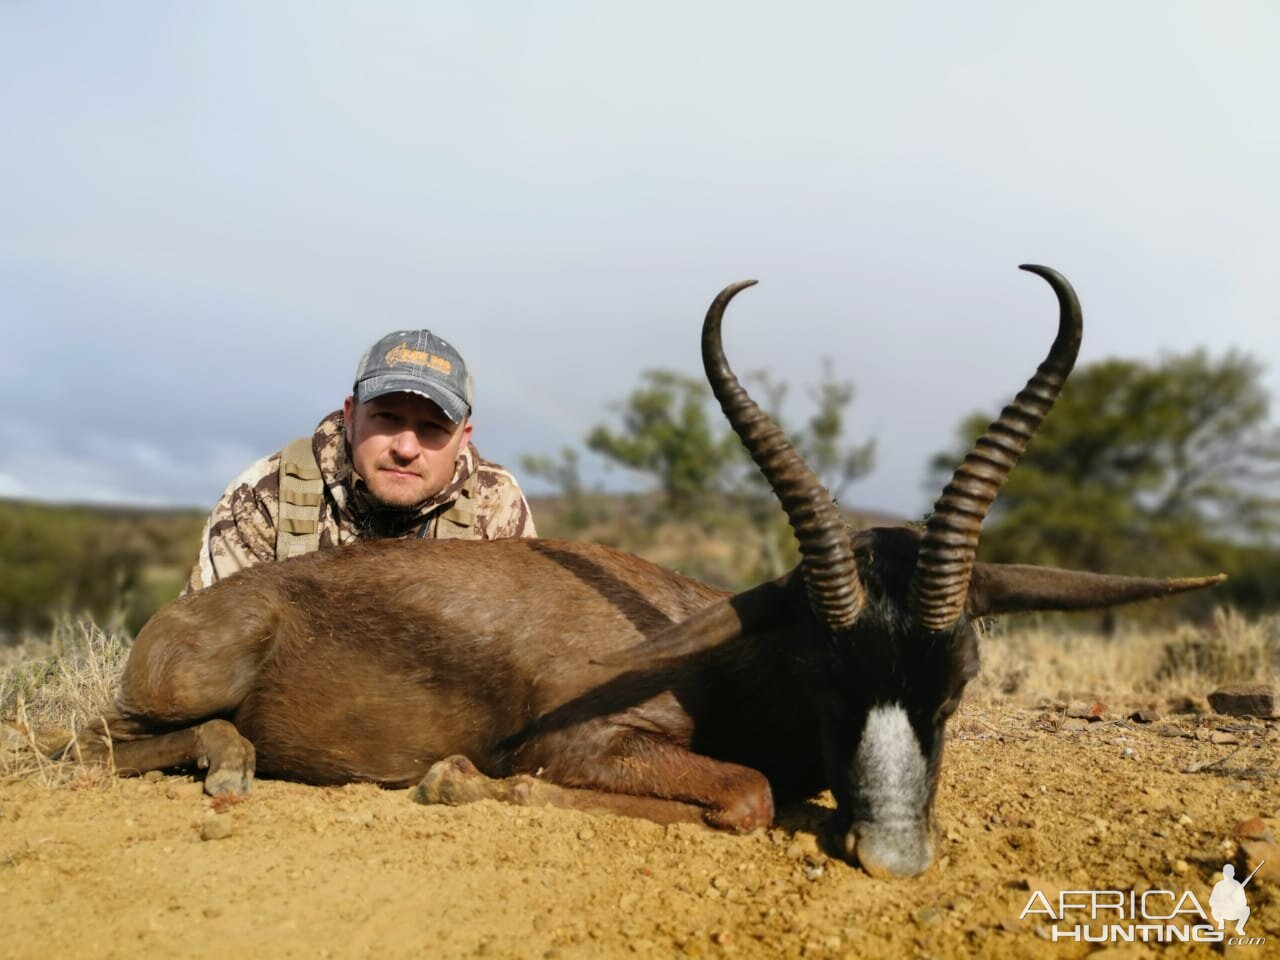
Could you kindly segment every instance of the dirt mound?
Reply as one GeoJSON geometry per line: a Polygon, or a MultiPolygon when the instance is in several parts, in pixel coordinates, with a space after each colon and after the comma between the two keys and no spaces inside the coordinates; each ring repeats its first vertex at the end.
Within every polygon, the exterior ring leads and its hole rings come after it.
{"type": "MultiPolygon", "coordinates": [[[[1069,723],[1063,711],[994,710],[969,704],[952,721],[937,803],[937,862],[922,878],[880,882],[824,852],[821,829],[828,797],[783,812],[779,827],[749,836],[729,836],[689,825],[666,827],[608,816],[484,803],[456,808],[418,806],[406,794],[364,785],[328,789],[264,780],[243,803],[215,805],[189,778],[171,777],[114,781],[73,788],[23,778],[0,788],[0,958],[266,955],[284,957],[669,957],[1080,957],[1097,946],[1051,937],[1075,923],[1022,912],[1038,890],[1056,907],[1058,890],[1189,890],[1205,908],[1224,863],[1235,863],[1239,879],[1262,857],[1272,856],[1247,888],[1252,914],[1246,934],[1267,944],[1228,948],[1228,956],[1280,956],[1280,848],[1274,845],[1280,808],[1280,724],[1188,717],[1149,725],[1116,718],[1069,723]]],[[[1222,946],[1130,945],[1125,956],[1216,956],[1222,946]]]]}

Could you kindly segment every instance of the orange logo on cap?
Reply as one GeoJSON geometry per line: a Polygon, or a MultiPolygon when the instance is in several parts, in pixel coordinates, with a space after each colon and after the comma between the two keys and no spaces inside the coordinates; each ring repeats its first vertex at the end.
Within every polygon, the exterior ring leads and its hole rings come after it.
{"type": "Polygon", "coordinates": [[[403,342],[385,354],[385,360],[388,366],[394,366],[403,363],[429,367],[447,375],[451,373],[452,365],[448,359],[423,351],[409,349],[407,343],[403,342]]]}

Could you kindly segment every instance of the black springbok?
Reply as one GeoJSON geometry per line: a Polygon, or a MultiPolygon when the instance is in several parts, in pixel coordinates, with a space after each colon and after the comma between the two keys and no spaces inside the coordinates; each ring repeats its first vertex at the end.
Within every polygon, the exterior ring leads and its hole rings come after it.
{"type": "Polygon", "coordinates": [[[705,370],[723,411],[774,489],[801,545],[801,564],[779,579],[732,596],[605,546],[548,540],[371,542],[252,568],[158,611],[136,638],[113,712],[82,732],[76,746],[83,759],[110,757],[122,772],[195,765],[209,768],[204,785],[210,794],[249,791],[254,772],[316,783],[367,781],[407,787],[425,802],[461,802],[482,797],[606,810],[668,822],[690,820],[742,831],[771,823],[775,803],[831,789],[837,802],[835,837],[844,854],[876,875],[914,875],[931,863],[930,816],[946,722],[979,662],[975,618],[1012,611],[1098,608],[1177,593],[1217,582],[1222,577],[1158,580],[975,562],[980,525],[1004,481],[1057,396],[1077,354],[1081,335],[1080,307],[1067,281],[1051,269],[1028,266],[1051,284],[1060,303],[1060,328],[1045,363],[957,469],[922,533],[906,527],[849,531],[832,499],[780,430],[746,394],[724,359],[719,331],[726,305],[748,282],[730,286],[712,302],[701,336],[705,370]]]}

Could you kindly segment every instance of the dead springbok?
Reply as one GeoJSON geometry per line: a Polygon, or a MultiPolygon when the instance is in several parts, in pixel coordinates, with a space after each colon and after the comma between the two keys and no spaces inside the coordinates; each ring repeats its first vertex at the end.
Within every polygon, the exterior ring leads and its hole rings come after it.
{"type": "Polygon", "coordinates": [[[849,531],[830,496],[779,429],[748,396],[724,359],[719,332],[726,305],[748,282],[727,287],[710,306],[701,336],[705,370],[724,412],[772,486],[798,537],[803,560],[791,573],[733,596],[605,546],[548,540],[372,542],[254,567],[161,609],[138,634],[113,711],[80,735],[81,756],[103,758],[108,744],[118,770],[141,771],[187,765],[207,767],[205,790],[214,795],[249,791],[254,772],[321,784],[361,781],[416,788],[425,802],[461,802],[482,797],[600,809],[663,821],[699,821],[736,831],[770,824],[775,803],[833,790],[836,845],[876,876],[913,875],[931,863],[930,820],[945,725],[979,663],[975,618],[1012,611],[1089,609],[1165,596],[1215,583],[1222,577],[1158,580],[975,562],[980,523],[1074,365],[1082,331],[1079,305],[1068,283],[1052,269],[1028,266],[1052,285],[1060,304],[1060,329],[1044,364],[957,469],[922,533],[907,527],[849,531]]]}

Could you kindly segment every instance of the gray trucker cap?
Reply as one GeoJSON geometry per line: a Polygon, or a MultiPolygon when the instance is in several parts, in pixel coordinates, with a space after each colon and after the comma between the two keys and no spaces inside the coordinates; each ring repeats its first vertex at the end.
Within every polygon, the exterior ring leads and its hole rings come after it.
{"type": "Polygon", "coordinates": [[[421,395],[438,404],[453,423],[458,423],[470,415],[473,390],[471,378],[460,354],[446,341],[424,329],[389,333],[376,342],[363,357],[356,372],[353,394],[357,403],[363,403],[392,392],[409,392],[421,395]]]}

